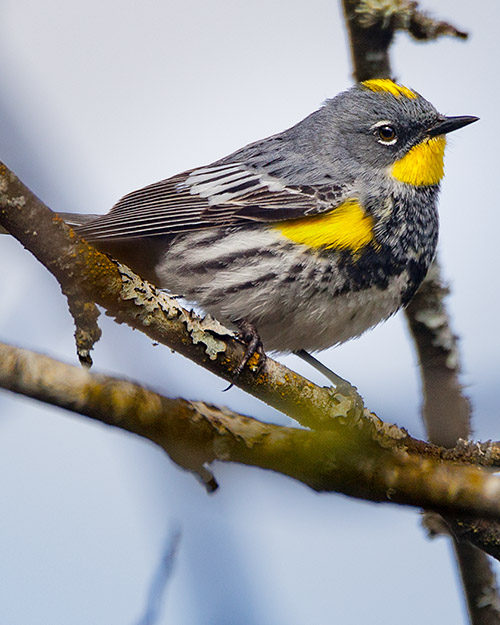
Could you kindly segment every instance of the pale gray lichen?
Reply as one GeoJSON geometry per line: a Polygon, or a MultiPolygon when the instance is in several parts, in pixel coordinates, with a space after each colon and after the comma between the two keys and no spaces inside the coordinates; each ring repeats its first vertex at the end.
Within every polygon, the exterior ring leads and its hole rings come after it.
{"type": "Polygon", "coordinates": [[[206,353],[211,360],[215,360],[218,354],[225,352],[226,348],[225,342],[219,339],[213,334],[235,336],[231,332],[214,319],[208,316],[202,319],[188,312],[180,306],[176,299],[164,292],[157,289],[151,284],[143,280],[124,265],[117,263],[118,269],[123,281],[122,300],[133,300],[140,308],[139,317],[144,326],[150,325],[152,321],[152,315],[160,309],[168,319],[177,319],[183,322],[194,344],[204,344],[206,353]]]}
{"type": "MultiPolygon", "coordinates": [[[[2,194],[7,193],[9,185],[9,180],[8,180],[6,175],[0,175],[0,193],[2,194]]],[[[0,200],[1,198],[2,203],[8,198],[1,197],[0,200]]]]}
{"type": "Polygon", "coordinates": [[[364,415],[364,408],[363,401],[357,392],[358,391],[347,382],[345,387],[341,389],[329,386],[328,391],[332,399],[329,408],[329,413],[331,418],[344,419],[346,423],[353,425],[361,420],[364,415]]]}
{"type": "Polygon", "coordinates": [[[476,604],[478,609],[490,607],[493,608],[496,612],[500,612],[500,600],[498,596],[498,590],[492,582],[492,586],[486,586],[481,589],[481,594],[476,598],[476,604]]]}
{"type": "Polygon", "coordinates": [[[181,308],[182,314],[181,319],[185,324],[194,344],[201,343],[205,345],[205,351],[211,360],[216,360],[218,353],[223,353],[226,349],[226,344],[221,340],[217,339],[214,333],[224,336],[234,336],[234,333],[227,329],[214,318],[207,316],[201,319],[193,314],[187,313],[181,308]]]}
{"type": "Polygon", "coordinates": [[[354,10],[357,15],[358,23],[365,28],[369,28],[378,24],[382,29],[386,29],[392,26],[399,29],[407,29],[411,19],[415,11],[416,3],[403,0],[362,0],[354,10]]]}
{"type": "Polygon", "coordinates": [[[415,315],[416,321],[423,324],[433,334],[432,344],[444,350],[447,354],[445,364],[448,369],[455,370],[459,370],[459,356],[456,337],[451,331],[447,315],[443,312],[436,311],[431,309],[421,309],[415,315]]]}
{"type": "Polygon", "coordinates": [[[13,197],[9,198],[8,203],[9,201],[9,205],[14,207],[21,208],[25,206],[27,201],[25,196],[23,195],[19,195],[21,196],[13,197]]]}

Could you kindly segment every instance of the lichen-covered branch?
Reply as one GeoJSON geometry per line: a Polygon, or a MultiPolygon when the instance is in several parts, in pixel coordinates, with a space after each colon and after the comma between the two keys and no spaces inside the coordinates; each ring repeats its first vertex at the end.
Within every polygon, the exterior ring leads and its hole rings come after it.
{"type": "Polygon", "coordinates": [[[437,20],[420,10],[417,2],[406,0],[342,0],[343,8],[348,30],[354,74],[358,82],[374,78],[392,78],[389,54],[389,48],[397,31],[406,31],[417,40],[432,40],[442,36],[451,36],[463,39],[467,38],[467,33],[460,30],[448,22],[437,20]]]}
{"type": "MultiPolygon", "coordinates": [[[[437,259],[416,296],[405,312],[419,357],[424,397],[423,415],[430,442],[453,447],[459,439],[467,438],[470,432],[470,404],[462,393],[458,377],[460,366],[456,338],[451,329],[443,299],[447,292],[440,275],[439,263],[437,259]]],[[[405,30],[417,39],[428,40],[441,35],[450,35],[465,39],[467,35],[447,22],[437,21],[420,11],[417,3],[406,0],[343,0],[343,4],[350,44],[355,78],[359,81],[372,78],[392,76],[389,54],[389,48],[396,30],[405,30]]],[[[498,592],[494,574],[485,555],[460,541],[468,540],[496,558],[500,552],[500,524],[485,520],[473,521],[447,516],[446,519],[454,536],[454,544],[472,625],[500,624],[498,592]],[[480,587],[473,579],[488,579],[489,599],[495,595],[495,600],[484,602],[480,587]]]]}
{"type": "MultiPolygon", "coordinates": [[[[152,339],[168,346],[227,380],[232,381],[234,373],[244,354],[244,346],[232,333],[214,320],[209,318],[201,319],[196,315],[183,309],[178,302],[139,277],[126,267],[112,260],[81,239],[55,214],[51,211],[4,165],[0,165],[0,224],[15,237],[49,269],[60,283],[64,292],[75,292],[81,301],[95,302],[107,309],[116,319],[142,331],[152,339]]],[[[268,357],[257,372],[246,366],[238,378],[237,385],[308,427],[327,428],[335,416],[360,417],[354,399],[318,386],[268,357]]]]}
{"type": "Polygon", "coordinates": [[[432,266],[426,278],[425,285],[417,293],[405,312],[419,359],[424,401],[422,413],[430,442],[447,447],[454,447],[458,439],[466,439],[470,433],[470,403],[463,393],[459,380],[460,360],[456,336],[451,329],[449,315],[445,306],[444,299],[449,291],[443,284],[437,259],[432,266]]]}
{"type": "MultiPolygon", "coordinates": [[[[448,290],[442,283],[437,259],[433,265],[422,287],[406,310],[406,315],[419,359],[423,393],[423,416],[430,442],[447,447],[463,448],[470,431],[470,403],[463,393],[459,378],[460,362],[457,338],[451,329],[449,316],[444,303],[448,290]]],[[[464,584],[474,577],[470,569],[476,569],[475,574],[478,578],[491,578],[493,574],[488,562],[479,554],[475,555],[465,569],[462,568],[473,552],[467,541],[491,555],[500,552],[500,523],[478,519],[466,519],[446,516],[445,520],[455,543],[455,548],[464,584]]],[[[471,604],[472,590],[466,588],[472,623],[484,623],[486,618],[490,622],[500,623],[499,601],[489,604],[478,612],[471,604]]],[[[492,445],[494,464],[498,463],[496,443],[492,445]]],[[[472,448],[477,444],[469,443],[467,447],[472,448]]],[[[490,454],[485,447],[485,453],[490,454]]]]}
{"type": "Polygon", "coordinates": [[[0,343],[0,386],[143,436],[161,446],[181,466],[197,472],[202,471],[205,464],[213,461],[236,462],[280,472],[304,483],[315,490],[337,492],[374,501],[416,505],[447,512],[477,514],[500,519],[500,478],[478,467],[443,460],[439,449],[408,437],[402,438],[397,427],[392,434],[390,426],[379,425],[378,435],[357,423],[349,424],[340,419],[335,419],[329,431],[311,431],[266,424],[228,410],[203,403],[167,398],[131,382],[102,375],[93,375],[88,370],[62,363],[48,357],[0,343]]]}
{"type": "MultiPolygon", "coordinates": [[[[92,366],[92,361],[90,353],[94,345],[100,338],[101,332],[97,322],[99,312],[93,300],[89,301],[79,282],[72,273],[59,263],[55,253],[53,258],[48,260],[47,266],[56,276],[63,292],[67,297],[69,309],[75,324],[75,340],[78,358],[83,366],[92,366]]],[[[0,194],[6,207],[9,207],[4,215],[7,224],[9,212],[17,213],[21,219],[23,223],[16,224],[16,219],[11,225],[12,229],[21,228],[25,229],[21,236],[26,247],[49,246],[48,241],[52,244],[47,227],[42,224],[39,230],[32,225],[37,224],[36,217],[36,208],[32,208],[38,201],[37,197],[23,194],[23,184],[9,184],[9,171],[0,161],[0,194]],[[34,220],[26,223],[30,216],[34,220]]],[[[0,235],[10,231],[0,223],[0,235]]],[[[57,237],[57,233],[53,229],[53,236],[57,237]]],[[[64,243],[59,236],[58,243],[64,243]]],[[[56,221],[56,216],[52,215],[56,221]]]]}
{"type": "Polygon", "coordinates": [[[495,574],[489,565],[485,566],[484,559],[486,555],[468,542],[458,543],[455,540],[454,545],[456,556],[458,561],[470,617],[472,625],[497,625],[499,621],[500,607],[499,593],[495,574]]]}
{"type": "Polygon", "coordinates": [[[359,82],[375,77],[384,78],[391,78],[391,73],[389,55],[389,48],[394,36],[394,30],[390,28],[380,28],[379,23],[366,23],[360,10],[363,5],[359,0],[342,0],[344,12],[348,32],[353,68],[353,74],[359,82]]]}

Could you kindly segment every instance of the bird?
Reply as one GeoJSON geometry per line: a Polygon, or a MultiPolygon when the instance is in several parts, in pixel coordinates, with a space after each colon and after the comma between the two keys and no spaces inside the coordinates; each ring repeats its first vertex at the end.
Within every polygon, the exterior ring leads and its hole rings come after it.
{"type": "Polygon", "coordinates": [[[182,297],[232,328],[240,330],[248,341],[255,335],[268,353],[317,352],[359,336],[408,304],[424,278],[435,255],[439,229],[437,206],[447,134],[478,120],[477,116],[445,116],[416,91],[385,77],[361,82],[325,102],[318,110],[287,130],[248,145],[208,165],[189,170],[123,196],[106,215],[66,215],[79,235],[158,286],[182,297]]]}

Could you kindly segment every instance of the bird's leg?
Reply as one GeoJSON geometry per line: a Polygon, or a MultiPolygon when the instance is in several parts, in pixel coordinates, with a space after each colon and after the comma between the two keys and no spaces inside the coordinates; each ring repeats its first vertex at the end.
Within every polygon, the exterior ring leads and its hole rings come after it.
{"type": "Polygon", "coordinates": [[[295,350],[294,353],[296,355],[306,362],[312,366],[321,373],[328,379],[336,386],[348,385],[351,386],[349,382],[343,378],[339,376],[334,372],[327,367],[317,359],[305,350],[301,349],[299,350],[295,350]]]}
{"type": "Polygon", "coordinates": [[[305,350],[301,349],[294,351],[294,354],[298,356],[317,370],[333,383],[336,391],[342,395],[352,398],[355,403],[356,407],[363,409],[364,407],[364,403],[356,387],[346,380],[338,375],[305,350]]]}
{"type": "Polygon", "coordinates": [[[254,355],[258,356],[258,361],[257,368],[260,369],[265,361],[266,357],[260,337],[254,325],[250,322],[243,319],[234,322],[239,329],[239,337],[246,345],[245,352],[240,362],[235,370],[231,384],[224,390],[227,391],[232,387],[247,364],[254,355]]]}

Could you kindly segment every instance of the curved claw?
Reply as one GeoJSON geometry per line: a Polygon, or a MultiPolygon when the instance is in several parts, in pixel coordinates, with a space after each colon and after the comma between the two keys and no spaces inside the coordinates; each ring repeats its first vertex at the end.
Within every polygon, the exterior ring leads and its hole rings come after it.
{"type": "Polygon", "coordinates": [[[223,392],[225,392],[231,389],[246,365],[254,355],[258,355],[259,359],[258,366],[259,371],[265,361],[266,355],[264,351],[262,342],[258,333],[254,325],[250,322],[246,320],[241,320],[236,322],[236,324],[240,330],[239,337],[246,345],[245,352],[240,362],[236,368],[231,382],[227,388],[225,388],[223,392]]]}

